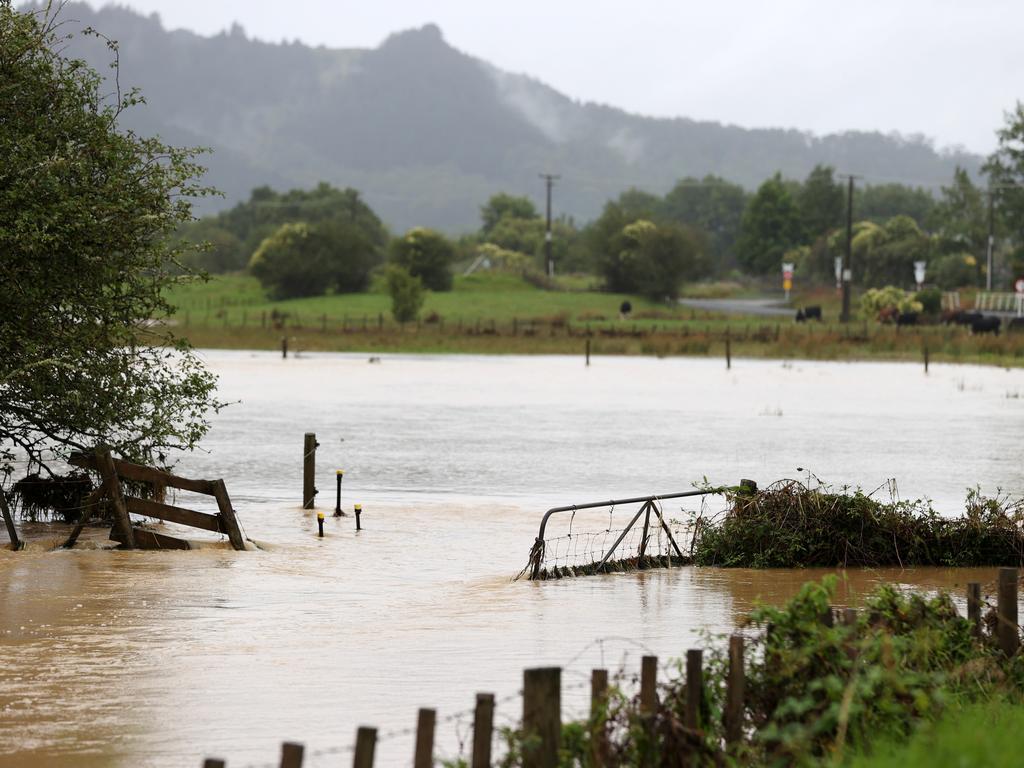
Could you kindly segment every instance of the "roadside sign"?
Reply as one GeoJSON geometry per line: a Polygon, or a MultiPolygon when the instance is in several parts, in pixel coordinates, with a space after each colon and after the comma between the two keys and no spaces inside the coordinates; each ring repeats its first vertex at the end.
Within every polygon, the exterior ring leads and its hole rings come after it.
{"type": "Polygon", "coordinates": [[[795,263],[784,262],[782,263],[783,279],[783,286],[787,300],[792,287],[792,280],[795,263]]]}

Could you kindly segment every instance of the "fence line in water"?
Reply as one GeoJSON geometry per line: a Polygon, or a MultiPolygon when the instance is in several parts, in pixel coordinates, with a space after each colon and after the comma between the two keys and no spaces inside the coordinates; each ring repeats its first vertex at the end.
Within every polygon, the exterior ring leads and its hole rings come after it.
{"type": "MultiPolygon", "coordinates": [[[[468,768],[488,768],[492,766],[495,706],[523,698],[521,720],[509,720],[506,727],[532,736],[520,742],[524,768],[557,768],[562,727],[562,692],[587,688],[591,690],[589,711],[583,719],[588,720],[591,736],[591,765],[595,768],[610,766],[609,736],[606,719],[609,688],[608,669],[593,669],[589,676],[559,667],[531,668],[523,671],[523,689],[498,700],[491,694],[477,694],[475,707],[437,719],[435,709],[419,709],[416,726],[378,734],[377,728],[359,727],[354,743],[320,749],[306,753],[304,745],[291,742],[282,743],[280,761],[248,765],[243,768],[302,768],[307,757],[314,762],[323,757],[352,754],[353,768],[373,768],[377,744],[397,737],[415,735],[413,768],[431,768],[435,762],[434,738],[437,724],[457,723],[457,727],[473,715],[472,732],[460,732],[458,760],[463,760],[466,741],[472,744],[468,768]],[[563,687],[562,672],[588,679],[563,687]]],[[[739,633],[729,637],[728,659],[723,710],[724,739],[714,747],[714,758],[722,761],[743,738],[747,725],[745,718],[746,694],[745,637],[739,633]]],[[[1019,651],[1018,598],[1018,571],[1014,568],[998,569],[995,637],[1004,656],[1011,657],[1019,651]]],[[[685,700],[681,719],[684,729],[690,734],[701,735],[704,700],[704,651],[690,648],[685,659],[685,700]]],[[[638,696],[640,716],[649,717],[651,728],[659,706],[657,692],[659,663],[657,655],[642,656],[638,696]]],[[[975,637],[982,636],[981,583],[971,582],[966,588],[967,618],[975,637]]],[[[830,628],[838,618],[842,625],[857,625],[859,612],[851,607],[840,611],[830,607],[820,620],[830,628]]],[[[227,762],[219,758],[205,758],[203,768],[225,768],[227,762]]],[[[571,662],[602,639],[588,645],[571,662]]]]}

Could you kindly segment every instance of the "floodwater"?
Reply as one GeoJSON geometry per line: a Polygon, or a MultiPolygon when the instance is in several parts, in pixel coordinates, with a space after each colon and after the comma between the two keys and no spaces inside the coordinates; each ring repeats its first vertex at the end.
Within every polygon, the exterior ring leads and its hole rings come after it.
{"type": "MultiPolygon", "coordinates": [[[[719,360],[596,358],[588,370],[580,358],[387,356],[374,365],[363,355],[306,355],[284,361],[269,353],[208,352],[225,400],[240,401],[217,416],[203,452],[182,458],[178,471],[192,477],[224,478],[246,533],[264,549],[240,554],[215,546],[189,552],[114,552],[100,549],[106,531],[90,531],[76,551],[46,551],[55,534],[26,525],[32,544],[27,552],[0,554],[0,766],[199,766],[203,756],[222,756],[233,766],[274,763],[284,739],[306,743],[308,765],[345,766],[358,724],[381,728],[377,765],[409,765],[417,707],[437,708],[439,754],[455,756],[468,735],[475,692],[495,692],[499,724],[514,721],[522,705],[515,697],[525,666],[564,665],[564,714],[582,712],[590,668],[635,669],[646,652],[667,660],[706,643],[701,632],[728,633],[757,601],[780,602],[820,571],[758,571],[687,568],[536,583],[511,581],[524,565],[544,508],[607,498],[687,490],[705,477],[716,484],[796,478],[874,489],[894,477],[902,498],[929,497],[943,514],[959,514],[967,486],[1024,496],[1024,470],[1018,452],[1024,417],[1024,371],[936,365],[926,377],[919,366],[735,360],[731,372],[719,360]],[[326,537],[318,540],[314,514],[300,509],[302,435],[317,432],[319,507],[327,512],[326,537]],[[362,503],[364,530],[356,534],[352,516],[333,518],[335,469],[344,467],[343,506],[362,503]]],[[[962,570],[848,571],[836,603],[852,603],[879,582],[961,591],[967,581],[993,582],[996,569],[962,570]]],[[[575,532],[610,528],[607,510],[574,518],[575,532]]],[[[208,503],[184,493],[176,503],[206,509],[208,503]]],[[[680,504],[664,503],[668,516],[681,517],[680,504]]],[[[563,515],[551,533],[565,534],[563,515]]]]}

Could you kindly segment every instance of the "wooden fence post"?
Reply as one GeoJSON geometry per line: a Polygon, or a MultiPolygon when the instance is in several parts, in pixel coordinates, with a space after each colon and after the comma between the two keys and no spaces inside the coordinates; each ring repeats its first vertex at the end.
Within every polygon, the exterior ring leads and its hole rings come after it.
{"type": "MultiPolygon", "coordinates": [[[[20,550],[22,546],[15,526],[12,514],[2,489],[0,489],[0,507],[11,543],[11,548],[16,551],[20,550]]],[[[85,509],[80,514],[85,515],[85,509]]]]}
{"type": "Polygon", "coordinates": [[[98,468],[114,508],[115,518],[123,539],[123,545],[129,549],[135,549],[134,535],[121,487],[114,463],[108,448],[104,447],[98,447],[95,454],[98,468]]]}
{"type": "Polygon", "coordinates": [[[972,635],[977,638],[981,638],[981,585],[977,582],[972,582],[967,584],[967,607],[968,621],[970,622],[972,635]]]}
{"type": "Polygon", "coordinates": [[[365,727],[358,727],[353,764],[353,768],[372,768],[374,760],[374,755],[377,736],[377,728],[365,727]]]}
{"type": "Polygon", "coordinates": [[[997,613],[998,617],[997,634],[1000,647],[1007,656],[1011,657],[1017,652],[1019,644],[1017,594],[1018,596],[1018,573],[1016,568],[1000,568],[998,576],[998,594],[997,613]]]}
{"type": "Polygon", "coordinates": [[[225,768],[226,764],[224,760],[215,758],[206,758],[203,764],[203,768],[225,768]]]}
{"type": "Polygon", "coordinates": [[[526,740],[522,752],[522,768],[557,768],[561,731],[560,707],[561,669],[557,667],[524,669],[523,715],[522,722],[526,740]]]}
{"type": "Polygon", "coordinates": [[[245,551],[245,543],[223,479],[219,479],[213,482],[213,494],[217,502],[222,524],[234,549],[240,551],[245,551]]]}
{"type": "Polygon", "coordinates": [[[434,737],[436,721],[436,710],[427,708],[421,708],[418,713],[414,760],[414,768],[433,768],[434,761],[433,756],[434,737]]]}
{"type": "Polygon", "coordinates": [[[608,672],[604,669],[593,669],[591,676],[591,709],[590,713],[591,733],[591,767],[596,768],[605,768],[608,764],[608,740],[606,723],[607,717],[607,706],[608,672]]]}
{"type": "Polygon", "coordinates": [[[656,746],[657,736],[655,728],[658,705],[656,683],[657,685],[657,664],[658,660],[656,656],[643,656],[641,662],[640,714],[645,736],[641,758],[641,766],[654,766],[657,751],[656,746]]]}
{"type": "Polygon", "coordinates": [[[316,491],[315,486],[315,455],[317,444],[315,433],[305,433],[304,439],[303,462],[303,509],[314,509],[316,491]]]}
{"type": "Polygon", "coordinates": [[[725,716],[725,733],[726,743],[730,745],[738,743],[742,738],[744,718],[745,679],[744,656],[744,638],[739,635],[731,635],[729,642],[729,667],[727,681],[725,716]]]}
{"type": "Polygon", "coordinates": [[[286,742],[282,744],[280,768],[302,768],[304,757],[304,747],[302,744],[286,742]]]}
{"type": "Polygon", "coordinates": [[[686,704],[684,725],[689,729],[696,730],[700,728],[701,722],[701,707],[703,694],[702,665],[702,651],[698,649],[689,649],[686,656],[686,704]]]}
{"type": "Polygon", "coordinates": [[[494,695],[489,693],[477,693],[474,717],[473,738],[471,760],[471,768],[491,768],[491,757],[493,730],[494,702],[494,695]]]}

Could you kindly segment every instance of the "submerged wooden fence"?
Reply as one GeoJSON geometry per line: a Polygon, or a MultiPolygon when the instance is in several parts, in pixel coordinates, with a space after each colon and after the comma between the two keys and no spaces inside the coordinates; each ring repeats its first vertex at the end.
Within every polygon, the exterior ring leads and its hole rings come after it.
{"type": "Polygon", "coordinates": [[[99,447],[94,454],[76,453],[69,458],[69,463],[77,467],[98,471],[103,479],[100,486],[83,501],[81,517],[63,547],[72,547],[100,501],[108,498],[113,510],[114,520],[111,539],[120,542],[125,548],[164,549],[189,549],[191,545],[185,540],[133,527],[130,518],[132,513],[227,535],[234,550],[246,550],[245,542],[223,480],[200,480],[186,478],[150,467],[113,458],[107,448],[99,447]],[[179,489],[215,497],[219,510],[218,514],[203,513],[153,500],[162,498],[167,487],[179,489]],[[145,484],[151,489],[153,498],[142,498],[126,494],[121,480],[145,484]]]}
{"type": "MultiPolygon", "coordinates": [[[[562,731],[562,667],[524,669],[523,676],[521,727],[525,737],[521,742],[523,768],[557,768],[562,731]]],[[[726,686],[722,718],[725,736],[715,760],[721,765],[743,739],[746,725],[746,674],[744,658],[745,638],[735,633],[729,639],[726,686]]],[[[999,568],[997,583],[996,635],[1001,651],[1010,658],[1019,651],[1018,600],[1018,571],[1014,568],[999,568]]],[[[609,690],[609,678],[607,669],[593,669],[590,676],[590,710],[591,746],[590,765],[596,768],[611,768],[608,727],[605,721],[609,690]]],[[[704,705],[704,655],[702,649],[689,649],[685,659],[685,699],[682,719],[684,727],[693,734],[701,734],[704,705]]],[[[487,768],[492,765],[495,702],[493,694],[481,693],[476,696],[469,768],[487,768]]],[[[416,721],[413,761],[414,768],[429,768],[435,764],[434,745],[437,714],[435,709],[420,709],[416,721]]],[[[641,660],[639,700],[641,716],[649,716],[652,729],[659,705],[657,690],[658,656],[646,655],[641,660]]],[[[351,751],[353,755],[353,768],[372,768],[378,741],[377,728],[358,727],[354,746],[311,753],[314,757],[351,751]]],[[[981,586],[978,582],[967,584],[967,618],[976,637],[982,635],[981,586]]],[[[279,768],[302,768],[305,757],[305,746],[287,741],[281,748],[279,768]]],[[[830,608],[821,620],[830,627],[837,619],[844,624],[856,624],[859,612],[849,607],[840,611],[830,608]]],[[[226,768],[227,762],[221,758],[205,758],[203,768],[226,768]]]]}

